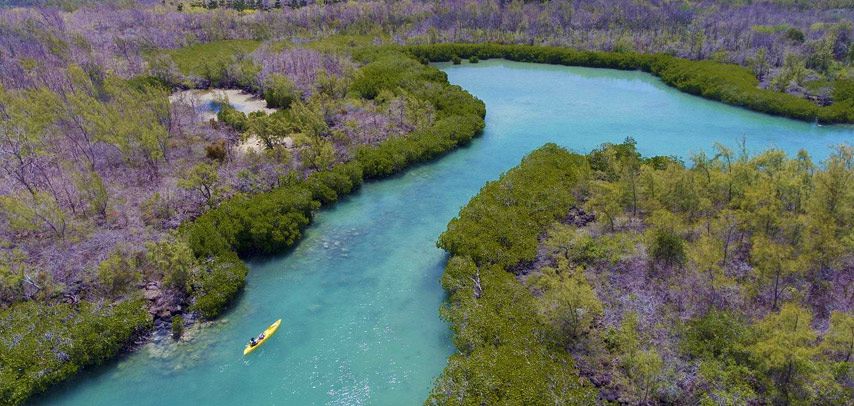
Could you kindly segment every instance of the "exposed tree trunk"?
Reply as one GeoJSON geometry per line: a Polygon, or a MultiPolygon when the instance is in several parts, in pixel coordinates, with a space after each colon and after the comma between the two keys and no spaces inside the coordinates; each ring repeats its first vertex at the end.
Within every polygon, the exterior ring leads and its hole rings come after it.
{"type": "Polygon", "coordinates": [[[481,296],[483,291],[479,274],[478,270],[475,275],[475,276],[469,278],[474,282],[473,290],[474,294],[474,298],[479,299],[481,296]]]}
{"type": "Polygon", "coordinates": [[[779,291],[779,283],[781,271],[782,270],[778,268],[776,273],[775,274],[774,290],[773,301],[772,309],[776,310],[777,308],[778,299],[779,291]]]}

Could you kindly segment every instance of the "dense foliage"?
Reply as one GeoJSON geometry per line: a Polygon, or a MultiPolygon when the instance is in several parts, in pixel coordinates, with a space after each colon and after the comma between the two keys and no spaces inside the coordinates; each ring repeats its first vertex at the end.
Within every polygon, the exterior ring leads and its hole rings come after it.
{"type": "MultiPolygon", "coordinates": [[[[232,106],[227,98],[212,101],[220,105],[218,121],[198,122],[195,99],[176,99],[167,104],[164,83],[179,84],[213,82],[210,71],[194,77],[195,67],[130,81],[72,66],[67,71],[68,87],[1,91],[3,141],[12,146],[4,163],[12,193],[0,195],[4,235],[0,269],[0,303],[8,305],[48,306],[62,299],[121,302],[141,289],[146,295],[148,313],[167,322],[189,310],[211,319],[222,313],[243,288],[248,270],[239,257],[282,253],[300,239],[315,210],[357,189],[366,177],[388,176],[411,164],[438,156],[476,136],[483,128],[484,104],[447,82],[445,75],[400,53],[368,52],[361,59],[364,69],[354,70],[355,63],[340,55],[327,57],[317,51],[284,49],[289,62],[301,57],[299,66],[281,65],[277,71],[259,70],[243,79],[244,86],[275,101],[282,109],[271,114],[259,112],[246,115],[232,106]],[[56,255],[70,256],[61,269],[41,266],[56,255]],[[376,94],[364,95],[362,83],[375,83],[376,94]],[[390,60],[399,76],[393,81],[386,80],[390,60]],[[260,140],[258,146],[242,150],[252,136],[260,140]],[[71,100],[65,109],[56,108],[64,98],[71,100]],[[73,256],[82,249],[87,255],[73,256]]],[[[245,61],[231,42],[222,42],[219,49],[225,57],[210,57],[227,65],[223,83],[240,83],[234,73],[245,61]]],[[[280,53],[265,45],[256,56],[277,63],[280,53]]],[[[15,403],[46,386],[39,384],[14,398],[15,403]]],[[[113,343],[121,348],[128,337],[118,335],[113,343]]],[[[14,341],[13,330],[3,330],[3,337],[14,341]]],[[[213,43],[204,51],[215,55],[213,43]]]]}
{"type": "Polygon", "coordinates": [[[495,182],[489,183],[461,210],[460,215],[449,223],[447,231],[440,236],[438,245],[453,255],[467,256],[478,265],[494,264],[504,268],[515,266],[521,262],[532,261],[536,254],[536,242],[539,229],[567,211],[573,202],[572,190],[578,180],[586,176],[587,164],[582,157],[569,155],[555,145],[551,144],[526,157],[518,170],[511,171],[495,182]]]}
{"type": "Polygon", "coordinates": [[[264,86],[264,91],[263,95],[268,107],[275,108],[288,108],[294,100],[298,99],[299,95],[292,81],[283,75],[275,74],[267,76],[264,86]]]}
{"type": "Polygon", "coordinates": [[[485,111],[483,103],[472,99],[466,92],[457,86],[423,86],[427,82],[446,82],[446,77],[441,71],[421,66],[415,60],[396,53],[392,53],[366,65],[362,68],[353,84],[353,90],[368,98],[375,98],[384,91],[395,91],[407,93],[434,106],[436,114],[435,120],[432,126],[418,129],[407,137],[390,139],[375,147],[363,147],[357,151],[357,160],[363,165],[365,176],[370,178],[385,176],[399,171],[410,164],[431,159],[459,145],[465,145],[482,130],[485,111]]]}
{"type": "Polygon", "coordinates": [[[191,309],[200,313],[207,318],[214,318],[222,313],[243,288],[248,269],[244,263],[234,254],[226,252],[213,257],[207,258],[199,268],[193,278],[192,294],[196,297],[191,309]]]}
{"type": "Polygon", "coordinates": [[[547,145],[526,157],[520,166],[508,172],[497,181],[488,183],[449,225],[448,230],[440,237],[439,246],[452,253],[441,282],[449,294],[449,303],[442,313],[452,324],[455,346],[460,352],[451,356],[447,367],[434,386],[428,404],[586,404],[595,400],[595,391],[578,376],[572,360],[546,332],[548,328],[537,314],[531,295],[507,272],[520,262],[534,260],[539,230],[566,212],[573,203],[573,190],[589,170],[584,157],[568,153],[554,145],[547,145]]]}
{"type": "Polygon", "coordinates": [[[451,298],[443,313],[452,324],[459,353],[452,356],[430,399],[435,403],[497,403],[506,397],[522,403],[577,403],[574,391],[563,397],[529,400],[524,391],[550,381],[551,374],[529,372],[521,361],[507,371],[504,361],[513,357],[497,351],[505,343],[516,343],[521,349],[550,348],[553,360],[571,359],[580,375],[598,388],[598,400],[635,404],[732,404],[755,403],[796,404],[843,404],[852,397],[851,372],[854,337],[850,283],[854,246],[851,232],[854,209],[854,150],[844,145],[821,166],[815,166],[804,152],[792,159],[773,149],[753,157],[718,146],[716,156],[695,155],[691,168],[669,158],[643,159],[631,140],[619,145],[605,145],[584,158],[563,152],[564,161],[540,161],[541,156],[561,152],[551,145],[535,152],[498,181],[487,184],[440,237],[439,244],[452,253],[442,281],[451,298]],[[550,188],[548,179],[565,179],[570,183],[550,188]],[[497,391],[489,382],[507,383],[497,391]]]}
{"type": "Polygon", "coordinates": [[[773,90],[760,88],[759,83],[753,72],[744,67],[712,61],[694,61],[661,54],[639,54],[631,52],[605,52],[583,51],[562,48],[520,45],[478,44],[434,44],[405,47],[408,52],[431,61],[450,61],[455,57],[484,59],[493,58],[502,58],[518,61],[628,70],[633,69],[643,70],[659,76],[664,82],[680,90],[712,99],[762,112],[804,120],[814,120],[827,123],[854,123],[854,102],[847,96],[850,85],[845,79],[836,82],[837,101],[829,106],[819,106],[803,98],[773,90]]]}
{"type": "Polygon", "coordinates": [[[83,302],[73,305],[64,303],[50,306],[31,301],[16,304],[0,312],[0,329],[3,333],[0,343],[0,399],[5,404],[21,403],[33,394],[43,391],[48,386],[72,376],[81,368],[108,360],[114,356],[137,334],[150,328],[151,318],[140,299],[135,299],[113,304],[83,302]]]}

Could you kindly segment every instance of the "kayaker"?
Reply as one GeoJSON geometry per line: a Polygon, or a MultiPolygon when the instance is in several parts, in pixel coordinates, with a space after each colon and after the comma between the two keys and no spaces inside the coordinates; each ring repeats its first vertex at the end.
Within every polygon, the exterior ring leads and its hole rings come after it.
{"type": "Polygon", "coordinates": [[[281,319],[279,319],[262,332],[256,337],[251,337],[248,345],[246,345],[243,351],[243,355],[247,355],[256,349],[273,336],[279,327],[281,323],[281,319]]]}

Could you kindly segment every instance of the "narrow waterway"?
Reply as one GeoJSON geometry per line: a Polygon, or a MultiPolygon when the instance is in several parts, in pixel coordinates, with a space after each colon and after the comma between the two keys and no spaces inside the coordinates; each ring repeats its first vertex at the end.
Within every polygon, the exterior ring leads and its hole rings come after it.
{"type": "Polygon", "coordinates": [[[484,183],[517,164],[523,155],[549,141],[583,153],[604,142],[618,142],[631,135],[642,153],[686,157],[720,142],[735,148],[742,136],[751,152],[774,146],[793,154],[803,147],[818,161],[830,154],[832,145],[854,141],[854,126],[824,127],[758,114],[680,93],[645,73],[527,64],[504,61],[486,61],[479,64],[441,65],[451,80],[487,103],[486,133],[472,144],[435,162],[414,168],[397,177],[365,185],[358,193],[319,213],[303,240],[290,254],[252,263],[245,294],[223,319],[197,332],[190,343],[151,345],[119,361],[85,374],[35,402],[46,404],[83,405],[146,405],[247,404],[314,405],[405,405],[422,403],[453,350],[447,325],[438,316],[444,296],[439,280],[446,257],[434,242],[453,216],[484,183]],[[240,353],[246,341],[279,317],[284,321],[278,333],[247,358],[240,353]]]}

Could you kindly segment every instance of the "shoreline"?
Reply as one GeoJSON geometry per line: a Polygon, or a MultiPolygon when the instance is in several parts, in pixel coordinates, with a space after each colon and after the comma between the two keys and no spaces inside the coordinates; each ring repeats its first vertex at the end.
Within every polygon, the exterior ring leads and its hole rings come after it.
{"type": "MultiPolygon", "coordinates": [[[[458,143],[455,139],[453,145],[441,145],[446,149],[439,151],[429,151],[423,156],[416,156],[413,160],[406,162],[399,168],[393,167],[389,169],[380,168],[376,166],[368,166],[359,161],[358,154],[353,160],[341,165],[348,165],[352,164],[358,167],[360,171],[366,170],[366,166],[374,169],[367,169],[368,172],[359,182],[370,179],[380,179],[389,176],[393,176],[401,173],[420,163],[427,162],[440,158],[444,154],[454,150],[460,146],[466,144],[462,143],[458,143]]],[[[163,328],[167,328],[165,322],[154,321],[155,326],[147,330],[144,336],[147,337],[140,345],[136,343],[126,350],[122,350],[116,357],[124,356],[136,352],[153,342],[158,341],[157,337],[163,328]]],[[[483,118],[481,115],[480,122],[480,127],[469,134],[467,134],[468,138],[476,136],[482,132],[483,124],[483,118]]],[[[336,199],[349,193],[358,187],[356,184],[353,188],[347,191],[340,190],[336,190],[336,199]]],[[[329,202],[323,202],[322,207],[329,207],[335,200],[329,202]]],[[[241,93],[241,91],[227,88],[226,92],[234,92],[241,93]]],[[[301,183],[308,183],[308,178],[304,181],[300,181],[302,187],[311,187],[301,183]]],[[[200,320],[193,320],[192,326],[197,326],[200,322],[200,320]]],[[[219,322],[220,318],[215,316],[213,323],[219,322]]],[[[179,314],[183,315],[192,314],[192,312],[185,313],[181,311],[179,314]]],[[[212,95],[215,91],[208,90],[205,92],[212,95]]],[[[247,258],[251,258],[259,254],[252,254],[247,258]]],[[[252,96],[247,96],[245,100],[250,100],[252,96]]],[[[473,99],[475,98],[463,90],[467,94],[473,99]]],[[[332,170],[329,170],[321,173],[332,172],[332,170]]],[[[208,99],[212,100],[214,96],[210,96],[208,99]]],[[[227,306],[225,312],[231,307],[227,306]]],[[[430,145],[424,145],[425,149],[430,145]]],[[[211,211],[207,211],[201,217],[211,211]]],[[[261,195],[270,194],[268,193],[262,193],[261,195]]],[[[193,219],[190,223],[196,222],[193,219]]],[[[418,142],[416,141],[406,140],[412,142],[418,142]]],[[[298,242],[300,237],[296,237],[298,242]]],[[[369,158],[365,161],[371,161],[369,158]]],[[[374,159],[376,162],[378,159],[374,159]]]]}
{"type": "Polygon", "coordinates": [[[827,106],[820,106],[806,99],[787,93],[761,88],[760,83],[747,68],[740,65],[721,63],[705,59],[701,60],[686,59],[663,54],[651,54],[627,52],[590,51],[556,46],[485,43],[440,43],[425,45],[405,45],[396,47],[424,61],[435,62],[457,62],[461,59],[485,60],[499,58],[520,62],[529,62],[556,65],[627,70],[639,70],[650,73],[667,85],[683,92],[730,105],[761,113],[820,124],[854,124],[854,105],[851,100],[839,100],[827,106]]]}

